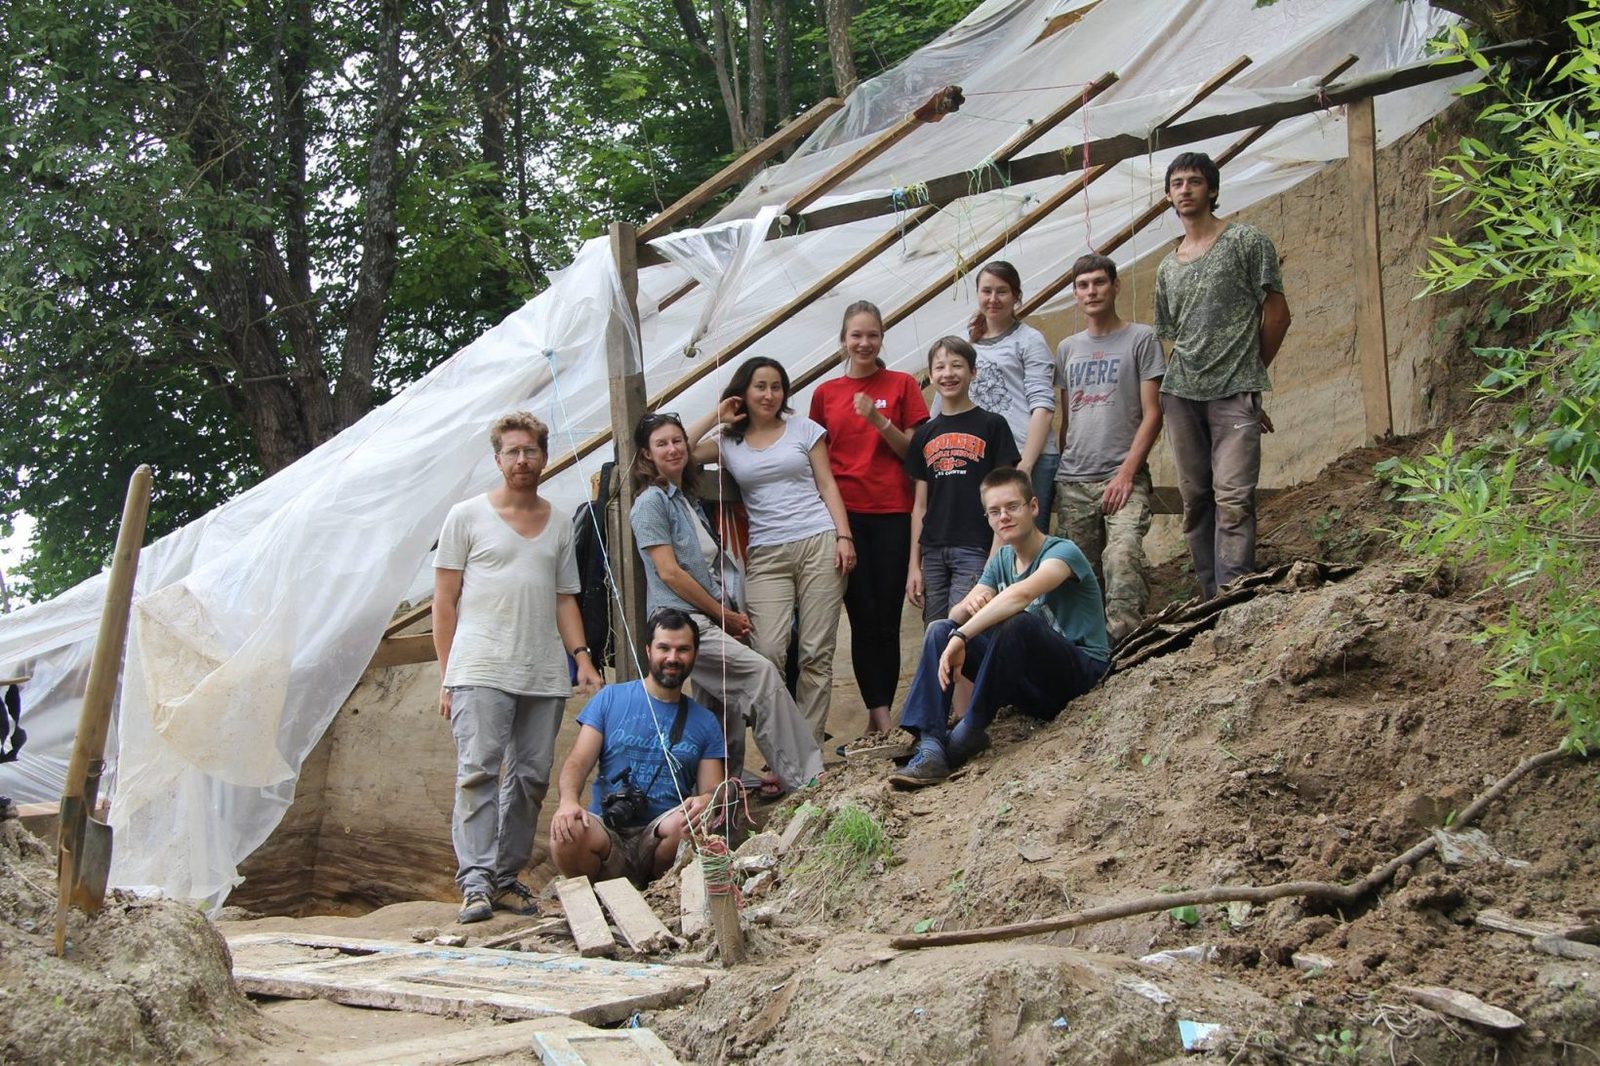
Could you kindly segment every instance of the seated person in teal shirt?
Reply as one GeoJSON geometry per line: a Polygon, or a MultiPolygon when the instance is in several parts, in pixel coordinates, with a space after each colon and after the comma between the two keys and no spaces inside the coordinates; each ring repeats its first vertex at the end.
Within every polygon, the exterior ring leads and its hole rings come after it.
{"type": "Polygon", "coordinates": [[[1013,468],[1001,468],[985,476],[980,492],[987,519],[1001,546],[990,559],[976,587],[950,611],[950,619],[933,622],[926,631],[922,656],[901,714],[901,727],[917,736],[917,749],[908,765],[890,775],[890,783],[909,789],[934,784],[988,745],[987,729],[999,708],[1010,705],[1033,717],[1052,720],[1072,698],[1090,690],[1108,670],[1110,654],[1100,588],[1087,558],[1072,541],[1041,533],[1034,522],[1039,506],[1029,477],[1013,468]],[[952,732],[946,726],[957,671],[973,682],[970,709],[952,732]]]}

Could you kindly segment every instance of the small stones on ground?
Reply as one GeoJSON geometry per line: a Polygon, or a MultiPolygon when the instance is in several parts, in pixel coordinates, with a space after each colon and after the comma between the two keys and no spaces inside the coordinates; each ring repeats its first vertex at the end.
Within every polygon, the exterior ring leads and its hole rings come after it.
{"type": "Polygon", "coordinates": [[[1182,962],[1208,962],[1213,960],[1216,954],[1215,948],[1208,944],[1200,944],[1177,949],[1168,949],[1143,956],[1138,960],[1141,964],[1154,966],[1169,965],[1182,962]]]}
{"type": "Polygon", "coordinates": [[[1309,952],[1295,952],[1291,957],[1291,963],[1295,969],[1305,972],[1330,971],[1337,965],[1333,959],[1325,955],[1309,952]]]}
{"type": "Polygon", "coordinates": [[[466,947],[467,939],[466,935],[456,934],[446,934],[437,936],[432,939],[432,943],[440,946],[449,947],[466,947]]]}
{"type": "Polygon", "coordinates": [[[413,942],[424,943],[431,941],[436,937],[440,935],[440,930],[436,927],[422,927],[413,929],[408,932],[408,936],[413,942]]]}

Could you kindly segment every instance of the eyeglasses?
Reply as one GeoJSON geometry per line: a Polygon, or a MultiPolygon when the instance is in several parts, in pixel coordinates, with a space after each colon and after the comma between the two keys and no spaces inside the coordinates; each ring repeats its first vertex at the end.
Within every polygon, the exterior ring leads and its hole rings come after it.
{"type": "Polygon", "coordinates": [[[647,414],[641,419],[640,426],[646,433],[664,424],[673,424],[682,425],[681,416],[676,412],[659,411],[647,414]]]}
{"type": "Polygon", "coordinates": [[[525,460],[532,460],[542,457],[544,453],[543,449],[536,447],[522,447],[518,448],[504,448],[497,454],[513,462],[525,460]]]}
{"type": "Polygon", "coordinates": [[[997,519],[1003,516],[1014,517],[1024,510],[1026,504],[1022,502],[1014,502],[998,507],[992,507],[985,510],[986,517],[992,520],[997,519]]]}

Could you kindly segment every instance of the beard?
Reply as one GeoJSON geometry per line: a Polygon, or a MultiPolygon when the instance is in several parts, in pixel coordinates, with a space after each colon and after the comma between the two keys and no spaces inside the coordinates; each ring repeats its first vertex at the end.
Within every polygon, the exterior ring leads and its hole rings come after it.
{"type": "Polygon", "coordinates": [[[682,664],[668,664],[656,665],[652,664],[650,671],[650,676],[658,685],[668,689],[677,689],[683,684],[687,677],[689,672],[682,664]]]}

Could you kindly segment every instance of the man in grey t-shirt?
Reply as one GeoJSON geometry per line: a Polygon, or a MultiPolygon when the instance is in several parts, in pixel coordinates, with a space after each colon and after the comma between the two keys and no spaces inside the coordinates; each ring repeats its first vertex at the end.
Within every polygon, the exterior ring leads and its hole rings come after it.
{"type": "Polygon", "coordinates": [[[1057,476],[1058,532],[1076,543],[1095,568],[1104,592],[1108,634],[1113,644],[1138,625],[1148,600],[1148,561],[1142,545],[1151,523],[1151,482],[1146,458],[1161,430],[1160,383],[1166,367],[1152,327],[1122,320],[1115,309],[1120,286],[1114,261],[1103,255],[1084,255],[1073,266],[1073,285],[1076,301],[1088,320],[1088,328],[1064,340],[1058,350],[1057,379],[1061,387],[1062,457],[1057,476]]]}
{"type": "Polygon", "coordinates": [[[1201,152],[1179,154],[1166,169],[1166,190],[1184,228],[1184,237],[1158,267],[1156,298],[1157,333],[1171,345],[1161,399],[1184,505],[1183,529],[1204,597],[1210,598],[1223,585],[1255,569],[1255,495],[1260,466],[1261,433],[1272,428],[1261,412],[1260,392],[1270,387],[1267,371],[1291,324],[1277,254],[1270,240],[1256,228],[1240,223],[1225,223],[1215,216],[1220,178],[1215,162],[1201,152]]]}
{"type": "Polygon", "coordinates": [[[524,915],[539,913],[534,896],[517,878],[530,859],[565,702],[572,692],[565,654],[574,656],[580,689],[587,694],[604,685],[586,645],[576,594],[580,590],[571,525],[537,494],[547,454],[548,427],[528,413],[518,412],[500,418],[489,431],[503,485],[458,504],[447,514],[435,559],[434,643],[443,678],[439,712],[450,722],[459,753],[451,834],[458,860],[457,883],[465,898],[457,920],[463,923],[487,920],[496,907],[524,915]]]}

